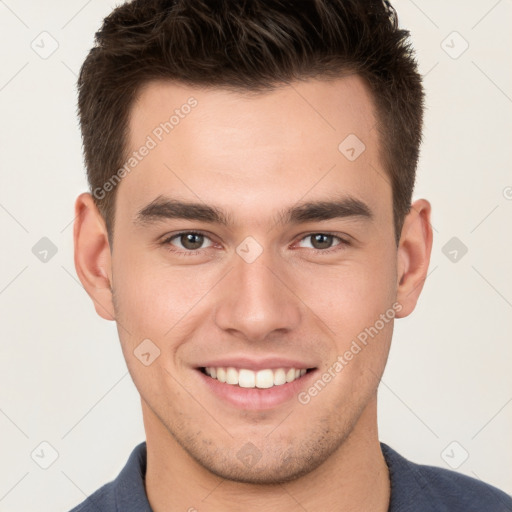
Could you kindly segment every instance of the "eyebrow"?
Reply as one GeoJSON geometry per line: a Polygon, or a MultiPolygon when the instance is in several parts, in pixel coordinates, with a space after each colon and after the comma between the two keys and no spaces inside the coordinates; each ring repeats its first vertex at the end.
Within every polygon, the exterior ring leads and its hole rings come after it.
{"type": "MultiPolygon", "coordinates": [[[[371,222],[375,216],[369,206],[357,198],[349,196],[345,196],[338,199],[306,202],[278,212],[275,223],[280,225],[305,223],[312,221],[322,221],[340,218],[354,218],[371,222]]],[[[190,220],[222,225],[228,227],[234,224],[232,216],[217,207],[195,202],[187,202],[163,196],[160,196],[144,207],[136,214],[134,223],[146,225],[168,219],[179,219],[190,220]]]]}

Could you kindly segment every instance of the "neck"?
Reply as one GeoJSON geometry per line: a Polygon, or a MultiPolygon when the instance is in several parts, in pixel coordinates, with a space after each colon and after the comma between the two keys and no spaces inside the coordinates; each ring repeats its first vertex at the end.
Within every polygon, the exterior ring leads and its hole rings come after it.
{"type": "Polygon", "coordinates": [[[369,510],[376,512],[387,512],[390,498],[390,483],[388,469],[380,447],[377,429],[377,405],[375,396],[364,410],[353,430],[336,451],[322,464],[314,470],[298,479],[284,484],[266,485],[245,484],[222,479],[212,474],[188,455],[163,426],[143,402],[143,408],[147,442],[147,468],[145,482],[147,495],[154,512],[194,511],[227,512],[243,510],[247,512],[263,512],[274,510],[278,507],[281,512],[304,510],[336,510],[342,512],[361,512],[369,510]]]}

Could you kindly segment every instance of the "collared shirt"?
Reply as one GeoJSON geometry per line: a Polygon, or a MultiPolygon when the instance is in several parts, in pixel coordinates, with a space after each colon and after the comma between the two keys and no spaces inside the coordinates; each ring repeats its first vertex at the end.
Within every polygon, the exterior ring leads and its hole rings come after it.
{"type": "MultiPolygon", "coordinates": [[[[512,497],[497,488],[473,478],[445,469],[410,462],[384,443],[380,443],[382,451],[389,470],[391,485],[391,496],[388,512],[512,512],[512,497]]],[[[70,512],[152,512],[146,495],[144,481],[146,469],[146,443],[144,442],[135,447],[122,471],[116,479],[102,487],[70,512]]]]}

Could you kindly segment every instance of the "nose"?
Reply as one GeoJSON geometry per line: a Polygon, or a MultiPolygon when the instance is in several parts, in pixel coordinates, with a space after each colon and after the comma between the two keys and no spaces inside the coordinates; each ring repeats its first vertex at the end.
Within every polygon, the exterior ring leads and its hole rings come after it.
{"type": "Polygon", "coordinates": [[[266,256],[265,251],[256,261],[249,263],[235,255],[234,267],[227,275],[222,283],[221,297],[215,311],[215,320],[218,327],[231,334],[252,342],[259,342],[275,335],[282,335],[298,327],[301,319],[300,301],[286,277],[287,273],[273,264],[270,257],[266,256]]]}

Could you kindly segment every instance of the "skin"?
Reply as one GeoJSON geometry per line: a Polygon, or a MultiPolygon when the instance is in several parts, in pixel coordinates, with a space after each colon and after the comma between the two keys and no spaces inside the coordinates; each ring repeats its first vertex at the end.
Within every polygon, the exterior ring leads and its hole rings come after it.
{"type": "Polygon", "coordinates": [[[129,149],[135,150],[169,114],[193,96],[199,104],[118,184],[113,248],[109,246],[105,223],[89,194],[81,194],[76,201],[75,256],[76,271],[101,317],[116,321],[126,363],[141,397],[148,452],[146,491],[154,512],[181,510],[221,511],[311,510],[388,511],[390,489],[388,470],[379,445],[377,426],[377,388],[388,357],[394,322],[390,320],[307,405],[294,398],[272,409],[260,410],[237,408],[211,392],[196,368],[199,363],[221,357],[287,357],[309,362],[321,377],[350,346],[354,338],[398,302],[397,319],[412,313],[426,278],[432,245],[431,206],[425,199],[416,200],[405,221],[398,249],[393,232],[392,192],[379,151],[380,145],[371,95],[360,77],[351,76],[332,81],[311,80],[252,96],[216,89],[201,89],[155,81],[143,88],[131,112],[129,149]],[[343,195],[355,197],[370,207],[374,218],[348,217],[297,224],[275,224],[276,212],[306,201],[328,200],[343,195]],[[173,218],[138,224],[137,213],[160,195],[215,206],[231,215],[231,226],[173,218]],[[164,242],[171,234],[197,229],[209,236],[196,254],[178,256],[188,250],[179,238],[164,242]],[[351,163],[337,148],[346,135],[355,133],[367,149],[351,163]],[[253,263],[246,263],[235,250],[248,235],[256,239],[264,251],[253,263]],[[312,238],[306,235],[326,232],[350,241],[350,245],[337,245],[338,239],[332,238],[333,252],[314,251],[312,238]],[[161,354],[147,367],[133,354],[143,339],[151,339],[161,354]],[[249,467],[236,455],[250,440],[261,458],[249,467]]]}

